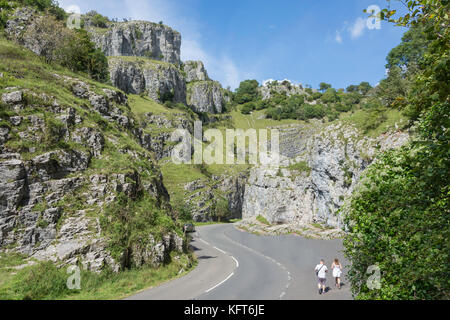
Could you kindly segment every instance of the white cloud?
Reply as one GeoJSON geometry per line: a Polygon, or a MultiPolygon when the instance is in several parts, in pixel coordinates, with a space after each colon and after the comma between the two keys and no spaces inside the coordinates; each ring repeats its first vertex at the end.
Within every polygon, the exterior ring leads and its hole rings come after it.
{"type": "Polygon", "coordinates": [[[340,31],[336,31],[335,40],[336,42],[341,44],[343,41],[341,34],[341,32],[340,31]]]}
{"type": "Polygon", "coordinates": [[[349,27],[349,31],[352,39],[356,39],[363,35],[364,32],[366,27],[367,27],[367,20],[360,17],[358,17],[352,26],[349,27]]]}

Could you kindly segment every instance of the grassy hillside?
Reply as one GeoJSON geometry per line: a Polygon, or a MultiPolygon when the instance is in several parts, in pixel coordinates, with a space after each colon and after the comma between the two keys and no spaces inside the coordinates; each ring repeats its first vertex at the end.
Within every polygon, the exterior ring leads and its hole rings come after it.
{"type": "MultiPolygon", "coordinates": [[[[174,232],[182,236],[181,224],[171,218],[172,214],[162,190],[156,190],[157,195],[151,195],[143,190],[148,185],[159,188],[161,173],[152,153],[141,147],[133,133],[133,123],[138,124],[142,114],[147,112],[171,114],[176,112],[147,99],[131,95],[128,104],[115,103],[111,106],[130,122],[128,126],[107,117],[94,110],[88,99],[74,95],[74,84],[81,82],[87,85],[92,94],[105,96],[104,89],[118,91],[111,86],[93,81],[85,74],[72,72],[55,64],[48,64],[31,52],[5,39],[0,37],[0,95],[18,91],[23,93],[22,104],[12,107],[4,103],[0,103],[0,126],[10,132],[1,154],[18,153],[25,162],[50,152],[78,152],[91,155],[86,169],[67,173],[64,178],[76,178],[82,181],[78,187],[68,192],[57,202],[38,201],[31,210],[40,216],[41,225],[44,229],[48,225],[43,219],[44,210],[57,206],[62,212],[57,223],[57,228],[81,212],[85,212],[89,230],[96,232],[97,220],[102,227],[102,237],[108,240],[108,250],[113,257],[119,257],[132,243],[144,243],[150,233],[157,239],[168,232],[174,232]],[[93,176],[113,177],[117,175],[133,176],[138,172],[138,179],[127,181],[132,187],[131,201],[120,202],[121,192],[106,185],[106,195],[90,202],[92,184],[90,180],[93,176]],[[84,140],[76,142],[72,137],[80,129],[90,130],[105,140],[98,154],[92,154],[93,150],[84,140]],[[74,123],[68,123],[65,117],[72,109],[77,118],[74,123]],[[108,197],[116,198],[108,205],[104,204],[108,197]],[[14,119],[20,119],[20,124],[12,124],[14,119]],[[124,221],[118,213],[127,215],[124,221]]],[[[185,273],[193,267],[193,257],[189,254],[174,251],[168,261],[158,268],[148,265],[137,267],[130,264],[117,274],[105,268],[100,274],[82,270],[82,290],[69,291],[65,288],[66,268],[58,269],[52,262],[38,262],[25,256],[11,253],[15,244],[6,248],[11,252],[0,252],[0,299],[100,299],[119,298],[185,273]]],[[[22,227],[18,225],[15,232],[22,232],[22,227]]],[[[34,179],[40,181],[41,177],[37,175],[34,179]]]]}

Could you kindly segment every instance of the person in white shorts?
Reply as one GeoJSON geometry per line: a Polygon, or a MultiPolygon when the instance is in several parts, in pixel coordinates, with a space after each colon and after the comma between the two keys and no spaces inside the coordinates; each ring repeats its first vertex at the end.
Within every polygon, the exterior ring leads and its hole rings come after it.
{"type": "Polygon", "coordinates": [[[322,258],[319,264],[315,267],[315,271],[318,278],[318,284],[319,294],[325,293],[326,288],[325,283],[326,285],[326,272],[328,272],[328,268],[325,266],[324,261],[322,258]]]}
{"type": "Polygon", "coordinates": [[[335,279],[335,286],[339,287],[337,288],[340,289],[341,287],[341,280],[342,270],[342,266],[337,258],[335,258],[333,263],[331,266],[332,272],[335,279]]]}

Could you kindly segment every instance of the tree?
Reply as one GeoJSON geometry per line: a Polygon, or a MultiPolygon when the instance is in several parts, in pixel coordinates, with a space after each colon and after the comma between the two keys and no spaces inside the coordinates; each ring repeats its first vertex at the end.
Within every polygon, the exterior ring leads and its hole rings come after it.
{"type": "Polygon", "coordinates": [[[425,31],[426,27],[419,25],[412,27],[403,35],[401,44],[391,50],[388,55],[386,60],[387,60],[386,68],[389,69],[393,68],[395,66],[399,67],[403,69],[407,69],[411,64],[419,65],[429,45],[430,41],[427,37],[425,31]]]}
{"type": "Polygon", "coordinates": [[[326,84],[328,83],[321,82],[319,85],[319,89],[321,92],[325,92],[327,90],[332,87],[331,84],[326,84]]]}
{"type": "Polygon", "coordinates": [[[359,91],[362,95],[366,95],[372,88],[372,86],[367,82],[362,82],[358,85],[358,89],[359,91]]]}
{"type": "Polygon", "coordinates": [[[347,87],[346,90],[349,93],[359,92],[359,90],[358,85],[351,85],[347,87]]]}
{"type": "Polygon", "coordinates": [[[215,214],[219,222],[226,220],[230,217],[231,212],[229,208],[229,205],[227,199],[221,197],[219,198],[215,205],[215,214]]]}
{"type": "Polygon", "coordinates": [[[234,99],[236,103],[241,104],[248,102],[255,101],[258,99],[259,95],[258,88],[259,84],[258,84],[257,80],[244,80],[246,81],[242,81],[236,91],[234,99]]]}
{"type": "Polygon", "coordinates": [[[336,90],[332,88],[330,88],[326,90],[326,92],[322,95],[321,100],[322,102],[327,103],[333,103],[339,101],[339,97],[337,94],[336,90]]]}

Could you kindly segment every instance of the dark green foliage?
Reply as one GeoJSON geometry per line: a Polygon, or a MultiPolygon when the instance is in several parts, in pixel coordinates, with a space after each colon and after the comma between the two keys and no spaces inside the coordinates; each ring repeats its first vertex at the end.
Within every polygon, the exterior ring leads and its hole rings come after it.
{"type": "Polygon", "coordinates": [[[339,101],[339,97],[336,90],[332,88],[330,88],[326,90],[326,91],[322,96],[321,98],[320,98],[323,103],[334,103],[339,101]]]}
{"type": "Polygon", "coordinates": [[[326,84],[328,83],[321,82],[319,85],[319,90],[323,92],[327,91],[328,89],[332,88],[331,84],[326,84]]]}
{"type": "Polygon", "coordinates": [[[450,2],[414,0],[407,4],[413,9],[418,8],[413,21],[409,15],[394,20],[399,24],[408,26],[427,25],[426,33],[428,39],[432,39],[421,63],[423,67],[419,70],[407,95],[406,103],[408,114],[417,125],[419,135],[413,142],[399,150],[387,152],[367,170],[362,187],[351,197],[351,201],[345,211],[348,234],[344,242],[346,254],[351,260],[349,276],[354,294],[360,299],[449,299],[450,285],[449,273],[450,231],[450,188],[448,184],[450,173],[449,128],[450,124],[449,81],[450,67],[449,58],[450,44],[448,8],[450,2]],[[367,267],[377,264],[381,272],[381,288],[376,290],[370,290],[367,286],[367,267]]]}
{"type": "Polygon", "coordinates": [[[354,293],[361,299],[448,299],[450,284],[450,269],[448,264],[450,248],[448,240],[450,236],[449,220],[450,218],[449,187],[447,183],[449,174],[448,160],[444,161],[435,155],[432,146],[424,146],[418,150],[411,146],[398,151],[389,152],[371,167],[366,175],[365,187],[352,196],[349,213],[346,221],[349,231],[344,243],[346,251],[352,262],[349,276],[354,293]],[[381,270],[381,290],[369,290],[366,283],[368,277],[367,268],[372,265],[378,265],[381,270]]]}
{"type": "Polygon", "coordinates": [[[234,97],[234,102],[238,104],[243,104],[248,102],[255,101],[257,100],[259,95],[257,89],[259,85],[257,81],[255,80],[246,80],[242,82],[241,81],[239,88],[237,88],[234,97]]]}
{"type": "Polygon", "coordinates": [[[217,218],[219,222],[221,222],[229,219],[231,214],[231,212],[229,208],[229,204],[227,199],[222,197],[220,197],[214,205],[214,209],[215,215],[217,218]]]}
{"type": "Polygon", "coordinates": [[[108,63],[107,59],[101,50],[95,48],[95,45],[91,42],[87,31],[81,29],[74,31],[72,36],[66,38],[64,45],[58,48],[61,59],[58,63],[74,71],[79,71],[88,73],[95,81],[105,82],[109,79],[108,63]]]}
{"type": "Polygon", "coordinates": [[[93,26],[101,28],[105,28],[108,26],[109,20],[108,18],[94,11],[95,12],[91,12],[91,22],[93,26]]]}
{"type": "Polygon", "coordinates": [[[163,93],[162,94],[158,91],[159,100],[163,103],[168,102],[173,102],[173,101],[175,94],[173,89],[171,90],[167,90],[163,93]]]}
{"type": "Polygon", "coordinates": [[[11,9],[12,8],[7,0],[1,0],[0,3],[0,31],[4,29],[8,20],[8,16],[11,9]]]}
{"type": "Polygon", "coordinates": [[[41,262],[29,268],[19,271],[12,286],[14,291],[22,293],[21,300],[36,300],[56,298],[69,294],[71,292],[67,287],[67,280],[68,276],[65,271],[65,269],[58,269],[52,262],[49,261],[45,262],[41,262]]]}
{"type": "MultiPolygon", "coordinates": [[[[59,7],[59,5],[57,1],[53,0],[11,0],[13,1],[8,1],[10,2],[16,6],[28,6],[33,7],[42,12],[46,11],[54,16],[59,20],[63,20],[65,19],[67,15],[63,9],[59,7]]],[[[1,1],[0,3],[0,7],[3,7],[1,1]]]]}
{"type": "Polygon", "coordinates": [[[404,68],[409,66],[412,64],[420,64],[430,42],[425,32],[425,27],[421,26],[417,26],[411,28],[403,35],[401,44],[391,50],[388,55],[386,60],[387,60],[386,68],[389,69],[393,68],[395,66],[400,68],[404,68]]]}
{"type": "Polygon", "coordinates": [[[241,111],[243,115],[244,114],[249,114],[254,110],[256,109],[256,104],[253,102],[248,102],[244,104],[243,103],[241,111]]]}
{"type": "Polygon", "coordinates": [[[192,217],[192,209],[188,204],[183,201],[179,201],[172,205],[175,218],[180,221],[183,222],[192,222],[193,218],[192,217]]]}

